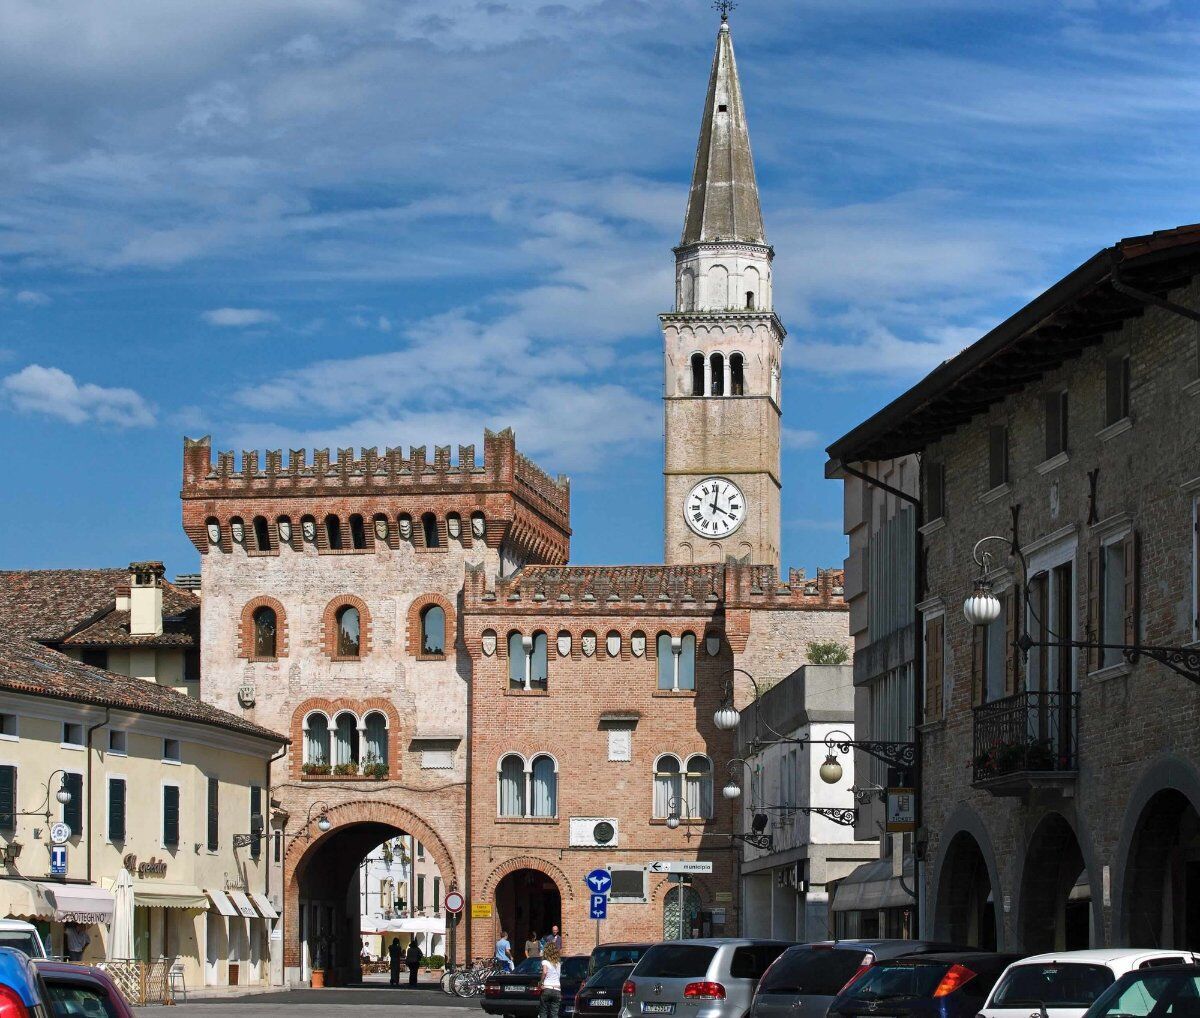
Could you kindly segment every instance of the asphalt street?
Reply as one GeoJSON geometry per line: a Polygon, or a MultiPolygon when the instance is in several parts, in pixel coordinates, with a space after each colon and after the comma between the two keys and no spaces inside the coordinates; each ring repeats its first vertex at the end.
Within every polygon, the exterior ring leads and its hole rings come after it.
{"type": "Polygon", "coordinates": [[[368,984],[363,986],[314,990],[306,989],[217,997],[178,1004],[166,1013],[158,1006],[135,1009],[138,1015],[155,1013],[161,1018],[213,1018],[284,1015],[298,1012],[311,1015],[349,1015],[352,1010],[363,1018],[394,1014],[402,1007],[405,1018],[469,1018],[482,1013],[477,999],[465,999],[448,996],[435,987],[411,989],[368,984]]]}

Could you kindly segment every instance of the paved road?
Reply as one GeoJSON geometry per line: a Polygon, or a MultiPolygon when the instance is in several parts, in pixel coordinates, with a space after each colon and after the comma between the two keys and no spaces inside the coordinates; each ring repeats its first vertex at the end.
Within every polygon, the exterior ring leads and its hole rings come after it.
{"type": "Polygon", "coordinates": [[[135,1009],[138,1015],[154,1014],[159,1018],[246,1018],[251,1015],[258,1016],[290,1015],[298,1011],[301,1016],[349,1015],[352,1011],[361,1018],[380,1018],[385,1015],[395,1015],[401,1007],[406,1018],[470,1018],[482,1014],[478,1001],[449,997],[436,988],[421,988],[413,990],[376,985],[357,987],[315,990],[302,989],[198,1000],[178,1005],[167,1012],[158,1007],[135,1009]]]}

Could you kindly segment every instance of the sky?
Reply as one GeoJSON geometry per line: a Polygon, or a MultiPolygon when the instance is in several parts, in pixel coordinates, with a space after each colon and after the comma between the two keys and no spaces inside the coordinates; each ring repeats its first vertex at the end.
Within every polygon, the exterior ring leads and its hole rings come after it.
{"type": "MultiPolygon", "coordinates": [[[[572,480],[575,563],[657,562],[662,558],[662,344],[656,314],[670,309],[673,269],[718,19],[705,0],[105,0],[0,0],[0,442],[6,461],[0,493],[0,568],[98,566],[162,557],[170,574],[196,570],[199,557],[180,530],[182,436],[210,435],[219,450],[482,444],[483,428],[514,427],[521,451],[572,480]]],[[[840,485],[823,479],[824,447],[1095,252],[1122,237],[1200,220],[1200,4],[1180,0],[744,0],[731,17],[769,241],[776,247],[775,306],[789,331],[784,357],[783,567],[837,566],[844,555],[840,485]]]]}

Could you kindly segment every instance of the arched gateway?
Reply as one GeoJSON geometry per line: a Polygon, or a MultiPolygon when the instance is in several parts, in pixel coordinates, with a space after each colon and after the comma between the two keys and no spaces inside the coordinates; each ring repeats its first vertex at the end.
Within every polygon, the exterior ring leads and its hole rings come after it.
{"type": "Polygon", "coordinates": [[[284,860],[284,960],[292,982],[304,980],[315,965],[323,968],[331,981],[343,982],[359,978],[360,929],[358,868],[369,851],[396,835],[413,835],[432,857],[447,887],[461,884],[461,868],[441,836],[413,811],[385,801],[356,800],[332,806],[322,813],[315,812],[289,839],[284,860]],[[329,830],[322,832],[318,825],[322,815],[330,822],[329,830]]]}

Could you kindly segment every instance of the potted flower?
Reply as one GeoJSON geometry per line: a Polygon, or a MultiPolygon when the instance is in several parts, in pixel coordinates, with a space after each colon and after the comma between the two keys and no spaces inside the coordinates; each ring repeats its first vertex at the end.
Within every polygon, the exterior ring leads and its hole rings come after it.
{"type": "Polygon", "coordinates": [[[302,773],[306,775],[326,775],[330,774],[331,770],[330,764],[323,762],[309,762],[302,765],[302,773]]]}
{"type": "Polygon", "coordinates": [[[363,763],[362,773],[377,780],[384,780],[388,775],[388,764],[376,756],[369,755],[363,763]]]}
{"type": "Polygon", "coordinates": [[[354,763],[338,763],[333,768],[333,774],[336,776],[348,776],[357,774],[358,768],[354,763]]]}

